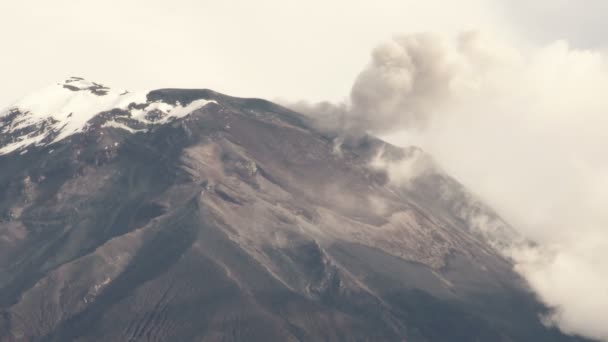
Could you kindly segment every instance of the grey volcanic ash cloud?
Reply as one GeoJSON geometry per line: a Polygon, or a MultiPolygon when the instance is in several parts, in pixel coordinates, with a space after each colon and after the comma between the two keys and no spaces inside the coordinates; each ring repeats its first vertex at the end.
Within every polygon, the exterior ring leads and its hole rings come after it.
{"type": "Polygon", "coordinates": [[[431,34],[398,36],[374,49],[371,62],[368,67],[359,74],[353,86],[351,94],[351,112],[358,124],[373,131],[386,132],[397,130],[403,127],[424,125],[430,115],[440,108],[450,94],[450,88],[456,73],[456,66],[450,61],[447,48],[439,38],[431,34]]]}
{"type": "Polygon", "coordinates": [[[399,35],[374,49],[371,62],[356,78],[347,103],[335,104],[324,102],[313,104],[302,102],[289,105],[293,108],[311,114],[321,121],[325,127],[345,129],[349,131],[369,131],[380,133],[399,131],[406,127],[424,127],[431,115],[449,98],[451,84],[456,74],[456,67],[450,59],[449,52],[443,41],[438,36],[431,34],[399,35]]]}
{"type": "Polygon", "coordinates": [[[441,35],[430,33],[407,34],[397,35],[375,48],[371,54],[371,60],[355,79],[348,100],[343,103],[322,102],[313,104],[302,101],[288,106],[314,116],[327,127],[344,129],[348,131],[369,131],[375,134],[387,134],[404,131],[425,130],[436,115],[446,115],[451,112],[455,102],[471,91],[479,88],[489,74],[507,66],[517,59],[517,54],[506,46],[502,46],[476,31],[470,31],[459,34],[453,39],[447,39],[441,35]]]}

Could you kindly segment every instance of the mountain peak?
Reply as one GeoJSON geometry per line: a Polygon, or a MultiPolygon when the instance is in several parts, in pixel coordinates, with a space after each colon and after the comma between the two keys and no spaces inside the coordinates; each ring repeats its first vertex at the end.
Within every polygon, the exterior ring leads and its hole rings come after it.
{"type": "Polygon", "coordinates": [[[23,152],[29,146],[43,146],[58,142],[74,134],[85,131],[90,121],[101,113],[114,112],[115,114],[107,117],[104,125],[123,129],[132,132],[150,125],[162,124],[184,116],[212,101],[198,100],[183,106],[179,103],[165,103],[162,99],[148,100],[149,91],[140,91],[134,92],[112,89],[104,85],[78,77],[71,77],[63,81],[53,84],[27,96],[0,112],[0,155],[18,151],[23,152]],[[138,128],[132,127],[134,122],[138,128]]]}

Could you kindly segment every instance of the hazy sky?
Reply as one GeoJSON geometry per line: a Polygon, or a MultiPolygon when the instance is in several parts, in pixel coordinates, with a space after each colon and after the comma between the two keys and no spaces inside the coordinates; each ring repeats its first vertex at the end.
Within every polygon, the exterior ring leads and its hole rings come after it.
{"type": "Polygon", "coordinates": [[[72,75],[78,75],[117,87],[130,89],[166,87],[205,87],[236,95],[277,98],[318,100],[343,98],[349,91],[353,78],[368,60],[369,51],[379,42],[396,33],[420,31],[451,32],[462,29],[481,28],[520,40],[549,41],[559,38],[568,38],[583,46],[604,44],[605,25],[600,25],[606,4],[601,0],[577,2],[562,0],[537,0],[533,2],[522,0],[464,0],[458,1],[424,0],[336,0],[332,1],[258,0],[211,1],[207,0],[109,0],[103,1],[25,0],[0,2],[0,41],[3,47],[0,59],[0,106],[6,105],[29,91],[72,75]]]}
{"type": "Polygon", "coordinates": [[[123,88],[162,87],[207,87],[236,95],[249,96],[323,99],[344,97],[354,76],[367,60],[368,52],[378,41],[395,32],[435,28],[435,29],[460,27],[453,21],[481,17],[464,12],[457,16],[438,9],[439,1],[425,5],[408,4],[402,0],[368,1],[296,1],[292,0],[238,1],[178,0],[168,1],[142,0],[76,1],[61,0],[57,1],[4,1],[0,3],[0,40],[4,48],[1,59],[0,103],[5,103],[35,88],[74,74],[123,88]]]}
{"type": "Polygon", "coordinates": [[[568,0],[505,0],[496,2],[495,10],[504,12],[508,24],[511,29],[530,40],[539,43],[560,39],[567,40],[573,46],[579,48],[608,47],[608,27],[605,21],[605,15],[608,11],[608,2],[603,0],[582,0],[578,1],[568,0]]]}
{"type": "Polygon", "coordinates": [[[608,53],[608,27],[605,23],[607,0],[468,0],[456,1],[434,0],[224,0],[109,0],[103,1],[27,0],[0,2],[0,108],[25,94],[74,74],[109,86],[134,90],[165,87],[209,88],[235,96],[263,97],[271,99],[343,102],[365,120],[361,120],[397,144],[417,143],[430,152],[452,174],[497,209],[525,235],[541,243],[541,248],[518,254],[517,267],[541,299],[558,310],[550,319],[565,331],[608,340],[605,318],[608,314],[608,133],[608,53]],[[412,130],[411,122],[423,123],[412,130]],[[436,32],[431,36],[415,33],[436,32]]]}

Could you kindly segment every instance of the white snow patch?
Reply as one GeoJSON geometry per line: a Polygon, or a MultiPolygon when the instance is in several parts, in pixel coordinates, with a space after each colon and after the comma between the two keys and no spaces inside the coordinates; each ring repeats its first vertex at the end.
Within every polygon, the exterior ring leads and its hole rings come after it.
{"type": "Polygon", "coordinates": [[[162,102],[151,102],[146,108],[139,110],[131,110],[132,118],[145,123],[164,123],[174,118],[182,118],[210,103],[217,103],[217,101],[200,99],[192,102],[185,107],[178,103],[177,105],[173,105],[162,102]],[[146,119],[146,115],[155,110],[163,113],[167,115],[158,121],[151,121],[146,119]]]}
{"type": "MultiPolygon", "coordinates": [[[[25,147],[33,145],[39,145],[40,141],[44,139],[46,135],[42,135],[34,136],[26,135],[21,137],[20,137],[14,142],[7,145],[0,149],[0,155],[7,154],[25,147]]],[[[1,132],[4,133],[6,132],[1,132]]]]}
{"type": "Polygon", "coordinates": [[[134,129],[124,124],[114,121],[108,121],[103,124],[102,127],[111,127],[125,130],[131,133],[146,132],[147,132],[147,129],[134,129]]]}
{"type": "Polygon", "coordinates": [[[175,117],[177,118],[181,118],[186,116],[191,113],[205,106],[210,103],[214,103],[216,104],[218,103],[214,100],[208,100],[200,99],[192,102],[188,105],[186,107],[182,107],[181,105],[176,106],[171,112],[170,114],[175,117]]]}
{"type": "Polygon", "coordinates": [[[61,128],[61,132],[53,142],[61,140],[74,133],[82,131],[88,121],[99,113],[115,109],[126,109],[130,103],[145,103],[147,92],[130,93],[122,96],[119,92],[109,90],[107,95],[96,95],[88,91],[73,91],[65,88],[60,83],[43,89],[19,101],[11,107],[27,113],[27,120],[21,123],[19,127],[33,124],[49,118],[59,121],[53,127],[61,128]]]}
{"type": "MultiPolygon", "coordinates": [[[[139,121],[145,124],[162,124],[174,119],[184,117],[210,103],[218,103],[212,100],[197,100],[184,107],[180,104],[174,105],[162,102],[147,102],[148,91],[130,92],[122,90],[113,90],[98,84],[78,78],[72,78],[62,83],[54,84],[23,98],[6,109],[0,112],[0,118],[4,117],[17,109],[22,114],[7,126],[0,128],[0,133],[5,134],[13,133],[19,129],[34,126],[41,128],[44,123],[48,125],[43,129],[37,130],[29,134],[17,137],[15,141],[0,148],[0,156],[32,145],[38,145],[52,133],[59,133],[50,144],[63,140],[67,137],[84,130],[91,119],[101,113],[117,109],[129,111],[132,119],[139,121]],[[153,111],[158,111],[162,115],[156,120],[151,120],[146,116],[153,111]],[[129,109],[129,104],[147,105],[142,109],[129,109]]],[[[113,127],[123,129],[133,133],[144,131],[131,128],[125,124],[111,121],[104,123],[103,127],[113,127]]]]}

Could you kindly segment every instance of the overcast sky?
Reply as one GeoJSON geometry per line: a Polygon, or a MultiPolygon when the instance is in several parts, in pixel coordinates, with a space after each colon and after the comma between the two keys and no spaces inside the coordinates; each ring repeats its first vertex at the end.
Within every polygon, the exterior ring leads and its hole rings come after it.
{"type": "Polygon", "coordinates": [[[207,0],[108,0],[104,1],[38,0],[0,1],[0,42],[3,48],[0,57],[0,106],[6,105],[26,93],[70,75],[78,75],[116,87],[131,89],[169,87],[206,87],[235,95],[274,98],[321,100],[342,98],[348,93],[352,80],[368,60],[369,52],[377,43],[396,33],[422,31],[449,32],[473,28],[493,31],[516,40],[548,41],[567,37],[574,45],[595,46],[605,44],[606,25],[601,25],[607,4],[601,0],[577,2],[564,0],[507,0],[467,0],[455,1],[425,0],[336,0],[332,1],[258,0],[211,1],[207,0]]]}
{"type": "Polygon", "coordinates": [[[261,97],[270,99],[345,102],[356,115],[371,114],[362,121],[396,144],[417,143],[430,153],[452,174],[499,211],[525,235],[539,242],[542,248],[517,254],[517,268],[544,302],[558,309],[549,320],[565,331],[608,340],[608,214],[608,115],[608,53],[608,25],[604,24],[608,6],[607,0],[465,0],[457,1],[435,0],[224,0],[107,0],[103,1],[27,0],[0,2],[0,108],[28,93],[69,76],[79,76],[114,87],[133,90],[167,87],[209,88],[235,96],[261,97]],[[417,36],[416,32],[436,32],[435,36],[417,36]],[[425,123],[413,129],[409,126],[413,121],[425,123]]]}

